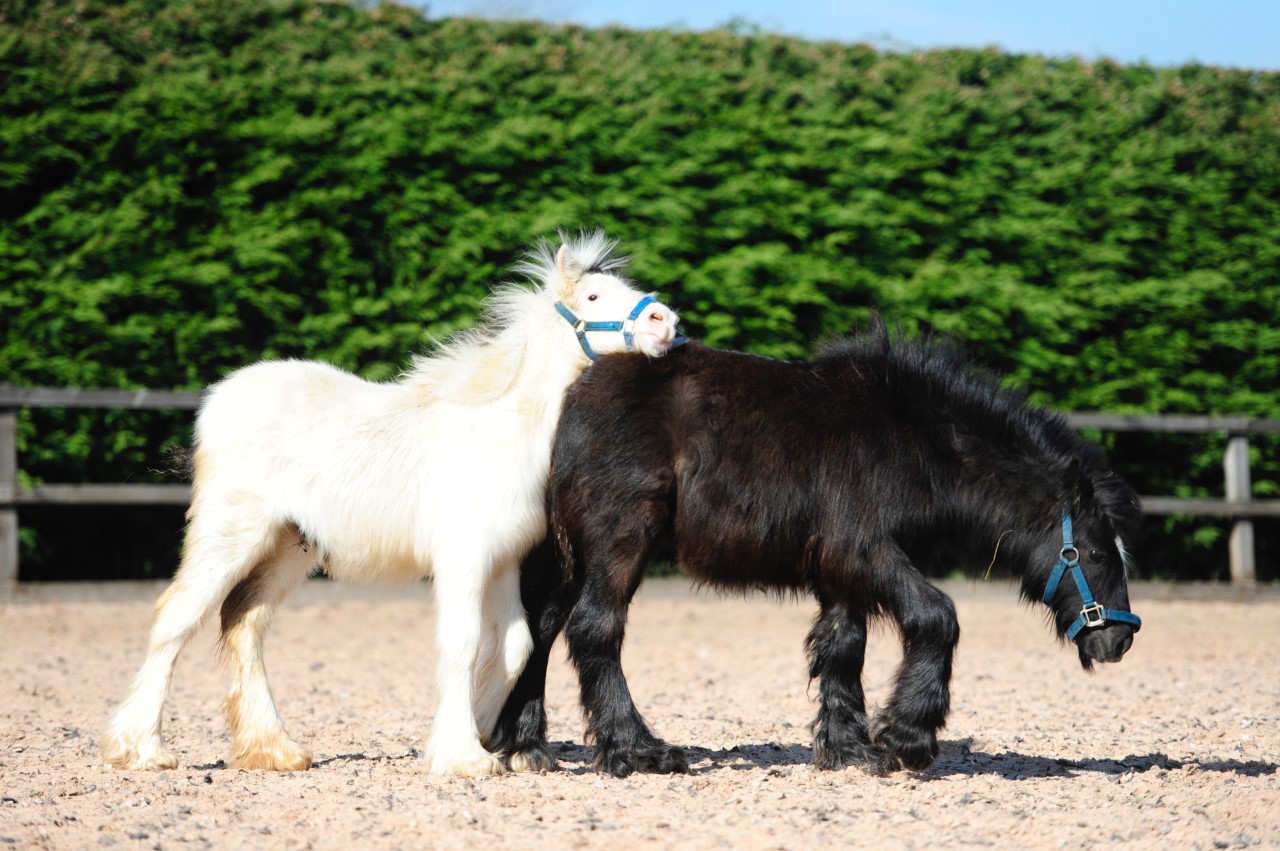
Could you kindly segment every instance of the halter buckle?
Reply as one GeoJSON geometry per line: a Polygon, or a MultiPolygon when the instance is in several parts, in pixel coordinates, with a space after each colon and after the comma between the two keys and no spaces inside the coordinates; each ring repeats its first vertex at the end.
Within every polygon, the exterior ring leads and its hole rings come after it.
{"type": "Polygon", "coordinates": [[[1106,624],[1106,610],[1101,604],[1096,602],[1092,605],[1083,607],[1080,614],[1084,621],[1083,626],[1086,628],[1102,626],[1106,624]]]}

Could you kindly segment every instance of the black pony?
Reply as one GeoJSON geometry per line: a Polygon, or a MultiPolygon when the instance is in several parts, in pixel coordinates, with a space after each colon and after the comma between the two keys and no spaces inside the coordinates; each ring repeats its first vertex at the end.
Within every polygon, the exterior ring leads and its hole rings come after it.
{"type": "Polygon", "coordinates": [[[723,590],[811,591],[821,610],[806,641],[811,677],[820,679],[820,707],[813,727],[815,765],[832,770],[858,764],[876,773],[928,767],[938,754],[937,735],[949,711],[949,678],[959,630],[952,601],[926,580],[922,570],[998,567],[1019,577],[1023,597],[1048,604],[1058,633],[1075,641],[1083,668],[1122,658],[1140,622],[1129,608],[1124,549],[1141,517],[1136,495],[1119,477],[1105,469],[1102,451],[1074,434],[1060,416],[1030,406],[970,364],[958,346],[937,341],[893,342],[878,318],[868,334],[830,344],[809,362],[788,363],[691,344],[660,359],[604,356],[569,389],[556,438],[549,493],[555,542],[542,545],[522,566],[522,589],[536,643],[533,654],[504,709],[490,748],[505,752],[513,769],[550,769],[556,762],[546,742],[543,696],[549,648],[562,627],[575,665],[597,770],[613,774],[687,771],[684,753],[653,735],[634,706],[619,662],[628,606],[650,559],[667,554],[697,581],[723,590]],[[861,682],[869,617],[889,616],[900,628],[905,653],[888,704],[869,720],[861,682]]]}

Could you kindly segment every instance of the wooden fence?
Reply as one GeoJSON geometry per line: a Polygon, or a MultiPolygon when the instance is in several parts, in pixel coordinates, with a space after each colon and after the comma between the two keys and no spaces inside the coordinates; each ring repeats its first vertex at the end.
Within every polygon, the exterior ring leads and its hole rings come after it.
{"type": "MultiPolygon", "coordinates": [[[[187,505],[191,488],[184,484],[42,484],[22,489],[17,485],[16,410],[23,408],[169,409],[194,410],[199,405],[200,393],[150,390],[120,390],[0,387],[0,583],[18,580],[18,514],[23,505],[187,505]]],[[[1250,583],[1256,576],[1252,518],[1280,517],[1280,500],[1252,500],[1248,444],[1249,435],[1280,432],[1280,419],[1258,419],[1236,416],[1138,415],[1132,416],[1077,412],[1065,414],[1072,427],[1114,432],[1219,433],[1225,434],[1224,499],[1181,498],[1166,496],[1142,496],[1143,510],[1150,515],[1206,515],[1232,518],[1233,526],[1229,541],[1230,574],[1233,582],[1250,583]]]]}

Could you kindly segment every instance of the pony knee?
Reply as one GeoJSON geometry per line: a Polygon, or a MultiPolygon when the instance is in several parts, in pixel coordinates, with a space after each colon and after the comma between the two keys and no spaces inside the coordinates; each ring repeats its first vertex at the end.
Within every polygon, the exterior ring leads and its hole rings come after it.
{"type": "Polygon", "coordinates": [[[945,593],[938,591],[929,601],[923,600],[908,612],[904,613],[899,622],[904,637],[913,644],[925,644],[941,648],[952,648],[958,643],[960,631],[959,624],[953,602],[945,593]]]}
{"type": "Polygon", "coordinates": [[[626,612],[624,603],[621,611],[612,606],[604,604],[588,595],[583,595],[574,608],[565,626],[564,633],[570,656],[577,660],[584,655],[593,655],[604,653],[617,656],[620,652],[625,625],[626,612]]]}

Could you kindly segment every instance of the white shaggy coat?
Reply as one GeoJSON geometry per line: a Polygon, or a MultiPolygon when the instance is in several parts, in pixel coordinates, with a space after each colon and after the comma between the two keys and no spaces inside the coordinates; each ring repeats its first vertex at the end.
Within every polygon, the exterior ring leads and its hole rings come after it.
{"type": "MultiPolygon", "coordinates": [[[[270,616],[283,597],[318,564],[340,581],[433,575],[438,613],[439,703],[427,749],[433,773],[479,775],[502,771],[501,761],[483,746],[532,646],[519,591],[519,562],[546,532],[544,498],[553,436],[565,388],[590,364],[569,323],[554,310],[558,299],[584,321],[622,320],[643,296],[617,274],[624,262],[612,255],[613,244],[598,233],[565,243],[555,254],[544,244],[516,269],[540,281],[536,290],[510,286],[494,295],[486,327],[457,338],[432,357],[418,358],[399,382],[370,383],[329,365],[295,360],[261,362],[234,373],[209,389],[195,427],[193,494],[181,568],[159,601],[146,659],[102,739],[106,760],[125,769],[168,769],[178,762],[162,741],[161,715],[177,656],[202,619],[221,605],[222,646],[233,673],[227,708],[235,766],[279,770],[307,769],[312,754],[288,736],[275,707],[263,666],[262,641],[270,616]]],[[[635,322],[635,349],[651,357],[665,354],[676,336],[676,315],[655,302],[635,322]]],[[[590,344],[600,354],[624,349],[618,332],[591,332],[590,344]]]]}

